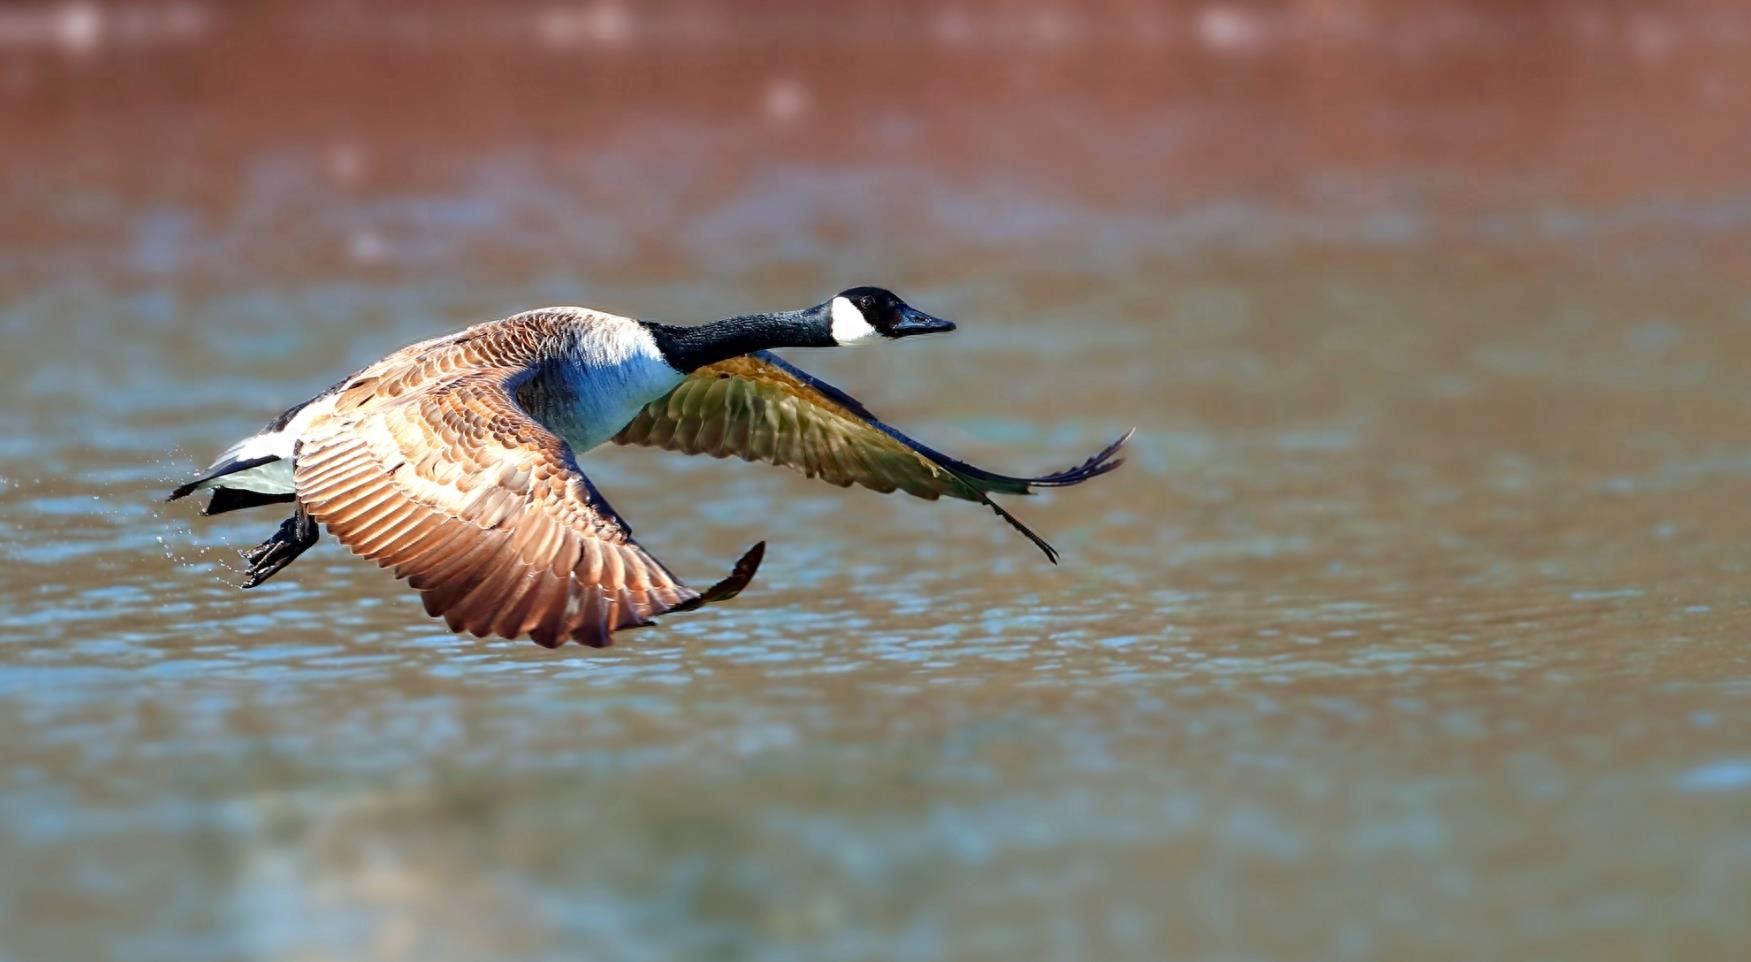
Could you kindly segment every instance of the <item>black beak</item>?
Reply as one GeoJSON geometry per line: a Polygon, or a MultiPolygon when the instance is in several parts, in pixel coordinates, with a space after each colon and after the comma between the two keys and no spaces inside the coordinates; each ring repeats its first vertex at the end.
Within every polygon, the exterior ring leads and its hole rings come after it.
{"type": "Polygon", "coordinates": [[[903,306],[899,312],[899,319],[891,329],[890,336],[896,338],[922,334],[954,331],[957,327],[953,322],[930,315],[908,306],[903,306]]]}

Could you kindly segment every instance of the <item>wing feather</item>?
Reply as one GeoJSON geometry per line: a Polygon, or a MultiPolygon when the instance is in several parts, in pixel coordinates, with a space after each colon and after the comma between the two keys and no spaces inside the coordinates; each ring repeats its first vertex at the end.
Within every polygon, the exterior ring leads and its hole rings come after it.
{"type": "MultiPolygon", "coordinates": [[[[294,480],[305,509],[357,553],[373,558],[419,591],[428,613],[442,616],[454,630],[511,637],[527,634],[548,648],[570,640],[597,647],[609,645],[612,631],[651,623],[657,615],[704,602],[633,540],[628,529],[580,472],[568,446],[519,407],[513,393],[528,369],[500,368],[459,372],[434,364],[423,382],[410,375],[347,398],[306,432],[297,455],[294,480]]],[[[737,592],[753,573],[741,564],[726,582],[737,592]]]]}
{"type": "Polygon", "coordinates": [[[612,440],[623,445],[640,445],[721,458],[731,457],[788,467],[839,486],[859,485],[885,494],[899,490],[927,500],[949,497],[986,504],[1056,561],[1055,550],[988,497],[993,494],[1032,494],[1035,488],[1074,485],[1116,469],[1124,459],[1116,457],[1129,432],[1078,467],[1036,477],[1014,477],[988,471],[936,452],[879,420],[854,398],[765,351],[700,367],[665,397],[652,401],[612,440]]]}

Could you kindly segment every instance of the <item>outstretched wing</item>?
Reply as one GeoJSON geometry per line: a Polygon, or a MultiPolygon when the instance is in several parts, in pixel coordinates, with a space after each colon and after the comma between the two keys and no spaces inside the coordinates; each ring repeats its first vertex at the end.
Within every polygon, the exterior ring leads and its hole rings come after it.
{"type": "Polygon", "coordinates": [[[376,560],[421,592],[427,612],[443,616],[453,630],[512,638],[526,633],[543,646],[556,647],[568,639],[601,648],[615,630],[649,624],[655,616],[733,597],[747,584],[759,562],[764,545],[756,545],[725,580],[701,595],[678,580],[631,538],[629,530],[579,470],[568,445],[522,410],[511,393],[528,372],[520,368],[482,371],[434,380],[384,396],[369,382],[341,394],[333,413],[307,430],[296,454],[294,484],[303,507],[353,551],[376,560]]]}
{"type": "Polygon", "coordinates": [[[1070,486],[1108,472],[1123,463],[1116,455],[1129,433],[1078,467],[1038,477],[1014,477],[987,471],[934,451],[885,424],[849,395],[765,351],[700,367],[669,394],[647,405],[613,440],[622,445],[643,445],[721,458],[731,456],[788,467],[841,486],[859,485],[885,494],[897,490],[930,500],[945,496],[986,504],[1056,561],[1056,550],[987,497],[991,494],[1031,494],[1036,487],[1070,486]]]}

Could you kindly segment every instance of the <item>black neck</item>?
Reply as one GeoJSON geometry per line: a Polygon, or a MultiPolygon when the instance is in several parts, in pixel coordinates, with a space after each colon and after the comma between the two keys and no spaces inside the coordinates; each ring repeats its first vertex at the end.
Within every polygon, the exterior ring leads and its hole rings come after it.
{"type": "Polygon", "coordinates": [[[715,362],[767,349],[787,347],[837,347],[831,335],[831,325],[822,307],[795,311],[741,315],[693,327],[672,326],[653,322],[642,322],[671,366],[684,373],[715,362]]]}

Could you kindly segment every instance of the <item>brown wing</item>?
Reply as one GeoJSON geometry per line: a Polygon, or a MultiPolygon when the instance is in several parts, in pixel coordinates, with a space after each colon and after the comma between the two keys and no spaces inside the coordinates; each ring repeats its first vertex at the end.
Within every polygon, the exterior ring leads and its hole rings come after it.
{"type": "Polygon", "coordinates": [[[731,576],[702,595],[683,584],[632,540],[628,529],[581,473],[565,443],[523,412],[510,393],[525,373],[520,369],[477,372],[406,388],[396,396],[377,395],[368,384],[341,395],[333,414],[309,429],[297,452],[294,480],[301,504],[354,552],[377,560],[420,591],[429,614],[442,615],[453,630],[512,638],[526,633],[543,646],[556,647],[568,639],[601,648],[615,630],[649,624],[655,616],[731,597],[745,586],[760,561],[761,544],[744,556],[731,576]]]}
{"type": "Polygon", "coordinates": [[[986,504],[1056,560],[1055,550],[987,497],[991,494],[1030,494],[1035,487],[1070,486],[1111,471],[1123,462],[1114,457],[1129,433],[1075,469],[1031,478],[1006,476],[978,468],[932,450],[880,421],[851,396],[764,351],[699,368],[666,396],[650,403],[613,440],[622,445],[642,445],[721,458],[733,455],[749,461],[790,467],[840,486],[860,485],[883,493],[902,491],[931,501],[944,496],[986,504]]]}

